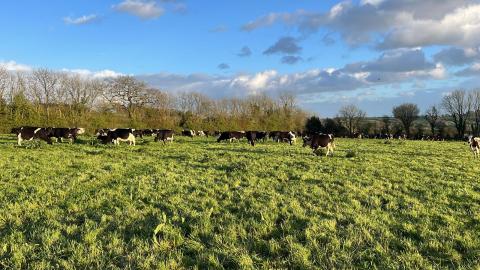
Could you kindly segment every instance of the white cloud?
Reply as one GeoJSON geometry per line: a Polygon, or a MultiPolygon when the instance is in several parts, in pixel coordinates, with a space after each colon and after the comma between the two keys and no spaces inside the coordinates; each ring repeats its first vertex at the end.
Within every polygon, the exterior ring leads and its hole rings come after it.
{"type": "Polygon", "coordinates": [[[62,69],[61,72],[72,73],[77,74],[84,77],[94,78],[98,79],[113,78],[120,76],[123,76],[124,74],[110,70],[106,69],[98,71],[93,71],[86,69],[62,69]]]}
{"type": "Polygon", "coordinates": [[[7,71],[16,72],[27,72],[32,70],[32,67],[27,65],[16,63],[18,62],[12,61],[8,61],[4,62],[0,61],[0,68],[3,68],[7,70],[7,71]]]}
{"type": "Polygon", "coordinates": [[[92,15],[85,15],[80,17],[74,18],[70,17],[66,17],[63,19],[66,24],[79,25],[81,25],[91,23],[97,20],[98,18],[98,16],[94,14],[90,14],[92,15]]]}
{"type": "Polygon", "coordinates": [[[164,9],[158,6],[155,1],[131,0],[125,0],[117,5],[112,6],[114,9],[121,12],[125,12],[139,17],[143,19],[152,19],[160,17],[164,13],[164,9]]]}
{"type": "Polygon", "coordinates": [[[457,0],[453,1],[443,0],[424,0],[420,1],[404,0],[362,0],[358,5],[356,1],[344,1],[334,6],[327,12],[309,12],[302,10],[289,13],[271,13],[245,24],[241,29],[248,31],[278,23],[295,26],[298,32],[305,36],[317,32],[321,29],[326,29],[340,34],[344,41],[353,46],[372,43],[377,44],[379,49],[389,49],[407,47],[411,48],[435,45],[453,45],[463,47],[477,47],[480,43],[480,5],[478,0],[457,0]]]}

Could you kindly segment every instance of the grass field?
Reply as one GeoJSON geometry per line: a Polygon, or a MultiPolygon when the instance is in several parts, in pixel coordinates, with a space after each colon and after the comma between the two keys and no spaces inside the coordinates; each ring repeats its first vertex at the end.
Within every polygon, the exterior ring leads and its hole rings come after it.
{"type": "Polygon", "coordinates": [[[480,264],[480,160],[475,160],[463,142],[394,141],[389,145],[380,140],[336,139],[337,151],[333,157],[315,156],[298,142],[295,146],[270,142],[251,147],[245,143],[216,143],[213,138],[177,138],[173,144],[155,143],[150,139],[135,146],[91,145],[86,141],[80,145],[34,143],[20,148],[14,144],[14,137],[0,136],[0,268],[71,269],[205,268],[216,269],[304,269],[365,268],[393,269],[406,268],[478,268],[480,264]],[[354,150],[355,157],[346,158],[347,150],[354,150]]]}

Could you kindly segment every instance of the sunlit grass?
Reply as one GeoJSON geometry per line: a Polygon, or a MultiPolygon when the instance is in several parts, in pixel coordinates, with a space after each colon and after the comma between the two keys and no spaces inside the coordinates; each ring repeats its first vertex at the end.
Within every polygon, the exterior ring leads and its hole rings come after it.
{"type": "Polygon", "coordinates": [[[265,268],[313,269],[352,268],[476,268],[480,262],[480,160],[475,160],[463,142],[394,141],[389,145],[380,140],[337,139],[336,153],[330,157],[313,155],[311,149],[268,142],[252,147],[246,143],[216,143],[213,138],[178,138],[171,144],[156,143],[150,138],[136,146],[91,145],[88,138],[83,138],[82,144],[56,144],[52,146],[41,143],[18,147],[12,137],[4,135],[0,140],[0,268],[74,269],[149,268],[265,268]]]}

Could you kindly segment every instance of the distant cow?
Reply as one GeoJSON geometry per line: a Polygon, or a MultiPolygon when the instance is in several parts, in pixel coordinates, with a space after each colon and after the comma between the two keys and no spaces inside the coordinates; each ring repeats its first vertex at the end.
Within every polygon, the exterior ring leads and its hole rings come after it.
{"type": "Polygon", "coordinates": [[[156,130],[155,133],[156,135],[154,140],[155,142],[160,141],[160,140],[164,142],[164,144],[168,141],[173,142],[174,131],[172,130],[156,130]]]}
{"type": "Polygon", "coordinates": [[[118,145],[123,141],[127,142],[131,145],[135,145],[135,141],[134,130],[132,129],[113,129],[107,131],[105,135],[105,133],[100,133],[97,137],[102,143],[106,144],[112,142],[116,145],[118,145]]]}
{"type": "Polygon", "coordinates": [[[206,136],[205,132],[201,130],[197,130],[199,131],[196,131],[196,135],[199,136],[206,136]]]}
{"type": "Polygon", "coordinates": [[[31,127],[27,126],[25,127],[13,128],[11,132],[12,133],[17,135],[17,142],[20,147],[23,140],[24,141],[29,141],[34,139],[38,139],[43,140],[47,142],[47,144],[52,144],[51,135],[52,130],[49,128],[31,127]]]}
{"type": "Polygon", "coordinates": [[[253,146],[255,146],[255,142],[259,140],[265,140],[267,133],[262,131],[247,131],[246,133],[246,137],[249,143],[253,146]]]}
{"type": "Polygon", "coordinates": [[[195,136],[195,131],[193,130],[183,130],[181,134],[184,136],[193,137],[195,136]]]}
{"type": "Polygon", "coordinates": [[[290,131],[274,131],[269,133],[269,137],[273,139],[274,141],[279,142],[285,142],[283,141],[289,142],[290,146],[291,145],[296,141],[296,137],[294,133],[290,131]]]}
{"type": "Polygon", "coordinates": [[[77,136],[82,134],[86,131],[82,128],[51,128],[50,138],[51,137],[57,138],[56,139],[57,143],[59,141],[57,140],[63,141],[63,139],[69,139],[71,144],[72,143],[77,140],[77,136]]]}
{"type": "Polygon", "coordinates": [[[133,134],[136,138],[137,137],[143,138],[144,134],[143,130],[139,130],[141,129],[137,130],[133,130],[133,134]]]}
{"type": "Polygon", "coordinates": [[[331,134],[313,134],[311,135],[303,138],[303,147],[309,146],[313,149],[314,153],[320,148],[326,148],[327,150],[326,157],[331,151],[333,155],[333,152],[335,147],[333,135],[331,134]]]}
{"type": "Polygon", "coordinates": [[[473,153],[475,159],[476,158],[479,156],[480,150],[480,138],[471,136],[470,135],[468,139],[469,145],[473,153]]]}
{"type": "Polygon", "coordinates": [[[226,132],[222,132],[217,140],[217,142],[223,141],[224,140],[228,140],[231,142],[233,141],[231,140],[237,139],[237,140],[245,137],[246,136],[245,132],[241,131],[230,131],[226,132]]]}
{"type": "Polygon", "coordinates": [[[154,136],[158,130],[148,129],[143,129],[142,131],[142,135],[145,136],[154,136]]]}

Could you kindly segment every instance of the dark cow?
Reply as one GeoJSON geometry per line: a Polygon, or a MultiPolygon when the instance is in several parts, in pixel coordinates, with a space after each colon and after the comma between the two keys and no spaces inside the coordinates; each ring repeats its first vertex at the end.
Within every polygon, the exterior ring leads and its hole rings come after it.
{"type": "Polygon", "coordinates": [[[105,144],[112,142],[116,145],[120,145],[120,142],[125,141],[129,143],[131,145],[135,145],[136,141],[135,143],[134,129],[114,129],[106,131],[108,132],[104,133],[99,133],[97,137],[98,140],[105,144]]]}
{"type": "Polygon", "coordinates": [[[253,146],[255,146],[255,142],[257,139],[257,131],[247,131],[246,133],[246,137],[249,143],[253,146]]]}
{"type": "Polygon", "coordinates": [[[142,130],[143,136],[154,136],[158,130],[148,129],[144,129],[142,130]]]}
{"type": "Polygon", "coordinates": [[[143,130],[133,130],[133,134],[135,137],[139,137],[143,139],[144,134],[143,130]]]}
{"type": "Polygon", "coordinates": [[[63,139],[69,139],[71,144],[72,143],[77,140],[77,136],[85,133],[85,129],[81,128],[51,128],[51,132],[50,137],[52,137],[56,138],[57,143],[59,141],[57,140],[63,141],[63,139]]]}
{"type": "Polygon", "coordinates": [[[217,142],[223,141],[224,140],[228,140],[231,142],[233,141],[231,140],[237,139],[237,140],[245,137],[246,136],[245,132],[241,131],[230,131],[226,132],[222,132],[217,140],[217,142]]]}
{"type": "Polygon", "coordinates": [[[195,131],[193,130],[183,130],[181,134],[184,136],[193,137],[195,136],[195,131]]]}
{"type": "Polygon", "coordinates": [[[265,140],[267,136],[267,133],[262,131],[247,131],[246,133],[246,137],[249,143],[253,146],[255,146],[255,142],[261,140],[265,140]]]}
{"type": "Polygon", "coordinates": [[[327,150],[326,157],[331,151],[333,155],[333,152],[335,147],[333,135],[331,134],[313,134],[311,135],[303,138],[303,147],[309,146],[313,149],[314,153],[320,148],[326,148],[327,150]]]}
{"type": "Polygon", "coordinates": [[[257,141],[261,140],[265,141],[267,138],[267,134],[268,136],[267,132],[263,131],[257,131],[256,134],[256,139],[257,141]]]}
{"type": "Polygon", "coordinates": [[[479,156],[480,150],[480,138],[471,136],[469,136],[468,140],[471,151],[472,150],[475,159],[476,158],[479,156]]]}
{"type": "Polygon", "coordinates": [[[17,135],[17,142],[20,147],[23,140],[24,141],[29,141],[34,139],[38,139],[43,140],[47,142],[47,144],[52,144],[51,136],[51,132],[52,132],[51,128],[44,128],[36,127],[24,126],[26,127],[13,128],[11,132],[17,135]]]}
{"type": "Polygon", "coordinates": [[[156,134],[154,141],[156,142],[161,140],[162,142],[163,140],[164,144],[168,141],[173,142],[174,131],[172,130],[157,130],[155,134],[156,134]]]}
{"type": "Polygon", "coordinates": [[[290,131],[273,131],[269,133],[269,138],[271,138],[274,140],[272,141],[281,142],[285,142],[283,141],[289,142],[290,146],[291,145],[296,141],[296,137],[294,133],[290,131]]]}

